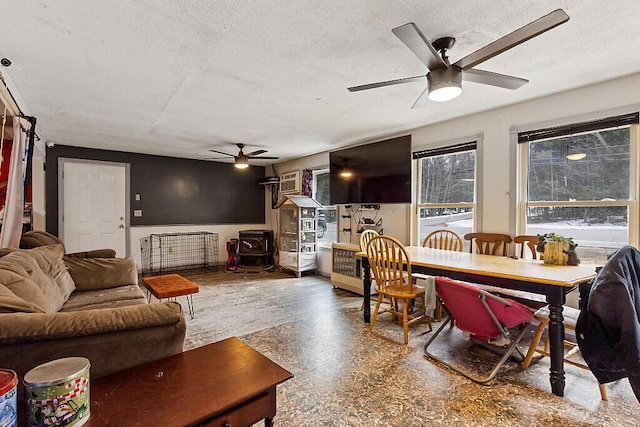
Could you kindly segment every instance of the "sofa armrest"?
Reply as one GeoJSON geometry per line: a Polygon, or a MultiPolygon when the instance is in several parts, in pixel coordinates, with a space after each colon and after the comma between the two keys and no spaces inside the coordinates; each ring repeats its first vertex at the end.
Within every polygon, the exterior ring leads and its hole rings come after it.
{"type": "Polygon", "coordinates": [[[114,308],[97,309],[81,311],[50,313],[20,313],[2,314],[0,318],[0,345],[8,345],[31,342],[44,342],[68,338],[72,338],[160,326],[178,324],[183,318],[181,306],[175,302],[168,301],[160,303],[143,304],[114,308]]]}
{"type": "Polygon", "coordinates": [[[85,251],[72,253],[64,255],[67,257],[76,258],[116,258],[116,251],[113,249],[97,249],[95,250],[85,251]]]}
{"type": "Polygon", "coordinates": [[[138,284],[138,278],[137,267],[133,258],[78,258],[65,256],[63,259],[75,284],[77,291],[85,291],[112,288],[125,285],[138,284]]]}

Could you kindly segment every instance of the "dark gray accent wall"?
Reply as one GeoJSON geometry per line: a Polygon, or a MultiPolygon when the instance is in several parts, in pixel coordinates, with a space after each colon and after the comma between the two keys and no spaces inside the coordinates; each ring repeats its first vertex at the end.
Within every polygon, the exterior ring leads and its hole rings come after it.
{"type": "Polygon", "coordinates": [[[253,166],[243,170],[235,168],[232,164],[122,152],[91,149],[59,145],[46,149],[46,230],[54,234],[58,235],[58,157],[126,163],[130,165],[130,222],[131,226],[146,225],[208,224],[248,224],[265,223],[265,190],[257,181],[264,177],[265,167],[253,166]],[[134,217],[132,212],[137,209],[143,209],[143,217],[134,217]],[[140,201],[135,200],[135,194],[140,194],[140,201]]]}

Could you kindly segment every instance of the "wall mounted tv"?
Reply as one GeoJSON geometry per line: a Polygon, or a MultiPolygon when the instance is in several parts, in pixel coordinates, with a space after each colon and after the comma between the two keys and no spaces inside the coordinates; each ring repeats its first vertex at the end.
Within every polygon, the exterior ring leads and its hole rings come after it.
{"type": "Polygon", "coordinates": [[[340,204],[371,204],[394,203],[411,203],[411,135],[396,138],[330,152],[330,201],[331,205],[340,204]]]}

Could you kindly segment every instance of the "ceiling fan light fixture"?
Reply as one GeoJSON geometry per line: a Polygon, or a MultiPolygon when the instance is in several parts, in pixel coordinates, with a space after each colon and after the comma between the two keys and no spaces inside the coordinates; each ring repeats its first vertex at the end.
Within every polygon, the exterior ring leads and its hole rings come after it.
{"type": "Polygon", "coordinates": [[[238,156],[235,161],[234,166],[239,169],[243,169],[248,168],[249,164],[248,165],[248,160],[246,157],[242,156],[238,156]]]}
{"type": "Polygon", "coordinates": [[[450,66],[450,67],[433,70],[427,74],[428,88],[428,96],[430,100],[438,102],[444,102],[452,100],[461,94],[462,90],[462,72],[458,67],[450,66]]]}

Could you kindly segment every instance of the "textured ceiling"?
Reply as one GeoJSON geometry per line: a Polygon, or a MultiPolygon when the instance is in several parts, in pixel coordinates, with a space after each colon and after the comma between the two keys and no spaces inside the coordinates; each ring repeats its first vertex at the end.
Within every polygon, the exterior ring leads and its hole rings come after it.
{"type": "Polygon", "coordinates": [[[12,66],[0,69],[25,113],[38,117],[38,136],[51,143],[201,159],[211,156],[209,148],[234,153],[236,142],[248,145],[244,152],[263,149],[284,160],[333,149],[436,122],[618,77],[640,71],[640,2],[633,0],[517,1],[419,0],[388,1],[376,0],[278,0],[240,1],[153,0],[86,2],[69,1],[3,0],[0,4],[0,57],[10,58],[12,66]],[[563,8],[571,20],[480,65],[482,69],[529,79],[530,83],[515,91],[465,82],[462,95],[449,103],[431,103],[417,110],[410,107],[426,86],[422,81],[352,93],[346,87],[427,73],[426,68],[390,30],[407,22],[414,22],[431,41],[442,36],[455,36],[457,41],[449,56],[452,62],[557,8],[563,8]]]}

